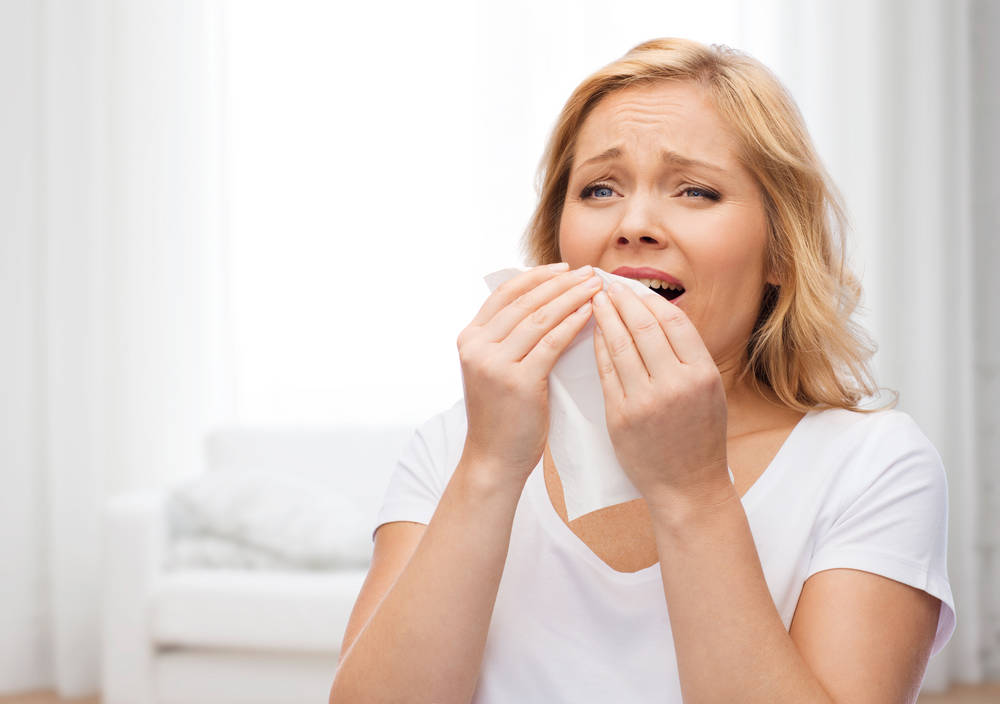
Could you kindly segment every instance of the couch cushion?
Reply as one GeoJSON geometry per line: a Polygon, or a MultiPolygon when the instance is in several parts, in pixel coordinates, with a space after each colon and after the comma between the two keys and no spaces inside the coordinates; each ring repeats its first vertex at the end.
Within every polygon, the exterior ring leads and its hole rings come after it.
{"type": "Polygon", "coordinates": [[[266,572],[235,570],[189,570],[165,573],[151,596],[150,627],[155,644],[211,648],[338,653],[352,608],[366,576],[366,568],[333,572],[266,572]]]}
{"type": "Polygon", "coordinates": [[[206,473],[173,488],[166,504],[172,542],[168,563],[171,568],[219,566],[237,568],[259,565],[265,568],[336,570],[347,567],[367,567],[372,557],[371,517],[360,510],[354,497],[328,490],[303,478],[273,472],[220,470],[206,473]]]}

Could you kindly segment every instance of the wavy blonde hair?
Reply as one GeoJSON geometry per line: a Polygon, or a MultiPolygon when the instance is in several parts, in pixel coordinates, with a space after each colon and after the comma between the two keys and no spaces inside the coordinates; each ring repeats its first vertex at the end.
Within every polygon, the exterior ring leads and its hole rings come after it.
{"type": "MultiPolygon", "coordinates": [[[[582,82],[564,105],[538,169],[538,204],[523,238],[522,249],[530,265],[561,262],[558,239],[559,226],[578,135],[587,116],[604,96],[626,88],[658,81],[694,81],[705,89],[717,111],[738,137],[740,162],[751,172],[760,189],[769,226],[765,257],[767,272],[777,278],[781,286],[766,285],[762,291],[760,313],[747,345],[747,362],[741,374],[758,391],[767,386],[788,407],[801,411],[826,407],[865,411],[858,403],[879,391],[868,363],[876,348],[866,332],[851,319],[861,295],[861,285],[846,264],[845,243],[846,218],[839,194],[816,153],[795,102],[772,72],[757,60],[723,45],[708,46],[687,39],[667,38],[644,42],[582,82]]],[[[898,395],[894,393],[887,406],[895,405],[898,395]]]]}

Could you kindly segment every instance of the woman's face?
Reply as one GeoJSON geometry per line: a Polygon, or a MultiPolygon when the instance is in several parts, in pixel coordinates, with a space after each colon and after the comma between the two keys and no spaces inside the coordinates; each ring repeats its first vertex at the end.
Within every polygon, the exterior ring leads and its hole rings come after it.
{"type": "Polygon", "coordinates": [[[656,278],[660,274],[625,269],[651,268],[680,282],[684,292],[674,301],[692,319],[721,371],[739,369],[761,303],[765,280],[765,251],[767,223],[760,191],[753,177],[738,161],[736,139],[723,123],[701,87],[689,82],[665,82],[618,91],[602,99],[583,123],[578,139],[559,228],[561,258],[574,268],[587,264],[632,278],[656,278]]]}

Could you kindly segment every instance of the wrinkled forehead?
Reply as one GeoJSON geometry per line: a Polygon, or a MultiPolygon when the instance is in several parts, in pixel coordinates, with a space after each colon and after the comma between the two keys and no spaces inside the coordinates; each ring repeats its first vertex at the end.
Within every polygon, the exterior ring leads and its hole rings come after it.
{"type": "Polygon", "coordinates": [[[740,144],[736,134],[718,112],[707,89],[691,81],[660,81],[621,89],[602,98],[587,115],[577,136],[572,162],[575,167],[613,147],[620,148],[625,159],[667,151],[716,164],[726,169],[741,169],[740,144]]]}

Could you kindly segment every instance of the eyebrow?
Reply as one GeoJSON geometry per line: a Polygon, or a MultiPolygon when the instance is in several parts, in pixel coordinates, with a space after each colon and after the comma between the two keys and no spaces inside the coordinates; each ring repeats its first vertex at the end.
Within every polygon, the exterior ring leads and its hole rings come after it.
{"type": "MultiPolygon", "coordinates": [[[[663,161],[677,166],[686,167],[696,166],[724,173],[725,169],[714,164],[682,155],[676,152],[670,150],[666,150],[660,153],[663,161]]],[[[618,147],[611,147],[600,154],[585,161],[580,164],[580,168],[584,167],[590,164],[617,159],[622,155],[622,150],[618,147]]]]}

